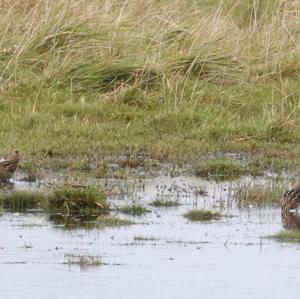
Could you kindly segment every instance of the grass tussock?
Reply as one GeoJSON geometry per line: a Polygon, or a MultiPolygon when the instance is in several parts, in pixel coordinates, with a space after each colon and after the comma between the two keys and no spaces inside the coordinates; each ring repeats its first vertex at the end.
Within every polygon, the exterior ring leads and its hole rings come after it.
{"type": "Polygon", "coordinates": [[[60,213],[67,216],[72,215],[92,215],[94,214],[99,215],[108,213],[109,207],[106,198],[106,194],[101,190],[96,189],[92,187],[77,188],[73,187],[64,187],[62,188],[55,189],[48,199],[49,205],[49,209],[56,213],[60,213]]]}
{"type": "MultiPolygon", "coordinates": [[[[12,6],[10,1],[1,1],[0,40],[0,120],[2,137],[0,143],[3,154],[14,147],[19,148],[25,159],[32,158],[51,164],[51,158],[58,157],[63,159],[76,156],[80,160],[87,157],[99,158],[103,155],[146,152],[156,159],[195,162],[201,154],[217,151],[257,153],[267,156],[275,152],[276,157],[296,161],[290,167],[300,165],[299,149],[300,129],[299,81],[300,71],[298,27],[300,12],[300,5],[295,1],[273,1],[269,0],[251,1],[211,1],[160,1],[154,0],[128,1],[120,5],[119,1],[95,0],[84,2],[77,0],[40,1],[36,0],[27,1],[15,0],[12,6]]],[[[218,169],[209,164],[203,173],[240,172],[238,165],[223,165],[218,169]]],[[[76,168],[86,170],[88,165],[79,163],[76,168]]],[[[197,173],[202,173],[202,165],[197,173]]]]}
{"type": "Polygon", "coordinates": [[[288,185],[282,182],[272,181],[273,182],[268,182],[264,184],[250,184],[246,183],[242,185],[237,186],[232,190],[231,195],[232,199],[236,201],[237,205],[242,208],[251,205],[259,207],[266,206],[280,206],[282,202],[283,198],[283,194],[288,190],[288,185]]]}
{"type": "Polygon", "coordinates": [[[193,209],[195,210],[191,210],[184,215],[184,217],[191,221],[209,221],[215,219],[220,219],[222,216],[222,214],[218,212],[214,212],[207,210],[201,210],[193,209]]]}
{"type": "Polygon", "coordinates": [[[122,213],[131,215],[136,216],[140,216],[150,212],[150,210],[141,205],[137,204],[135,204],[131,205],[125,206],[119,209],[122,213]]]}

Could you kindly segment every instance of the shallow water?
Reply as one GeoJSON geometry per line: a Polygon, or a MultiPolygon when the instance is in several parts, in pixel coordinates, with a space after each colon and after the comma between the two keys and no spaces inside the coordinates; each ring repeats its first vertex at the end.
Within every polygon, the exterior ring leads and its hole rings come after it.
{"type": "MultiPolygon", "coordinates": [[[[227,197],[231,186],[239,182],[228,182],[218,183],[191,177],[175,177],[162,176],[158,178],[135,181],[112,181],[107,184],[127,191],[110,197],[111,205],[119,206],[134,201],[148,206],[152,212],[142,217],[132,217],[136,224],[128,227],[97,229],[80,229],[66,230],[49,222],[47,215],[39,213],[24,214],[4,212],[0,218],[0,272],[1,298],[50,298],[144,298],[255,298],[298,298],[298,278],[300,274],[300,244],[281,244],[263,237],[282,231],[282,224],[280,208],[251,208],[240,210],[236,208],[233,200],[227,197]],[[195,206],[202,208],[222,209],[224,214],[234,216],[203,223],[193,223],[181,216],[195,206]],[[184,205],[174,208],[156,208],[147,205],[158,197],[177,198],[184,205]],[[69,260],[70,256],[90,256],[98,258],[103,264],[99,266],[72,264],[69,260]],[[207,189],[208,196],[195,196],[192,189],[198,186],[207,189]]],[[[36,186],[16,182],[15,189],[21,189],[36,186]]]]}

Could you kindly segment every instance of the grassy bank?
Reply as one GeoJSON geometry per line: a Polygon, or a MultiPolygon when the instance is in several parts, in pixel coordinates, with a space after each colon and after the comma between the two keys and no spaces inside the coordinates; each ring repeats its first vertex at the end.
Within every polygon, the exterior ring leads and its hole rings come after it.
{"type": "Polygon", "coordinates": [[[92,0],[87,3],[78,0],[40,1],[34,0],[28,1],[16,0],[13,4],[9,1],[1,2],[0,39],[0,148],[3,155],[13,147],[19,148],[25,160],[38,161],[39,166],[55,157],[61,159],[77,157],[84,157],[101,160],[106,155],[126,154],[130,156],[144,154],[154,159],[190,162],[207,153],[221,151],[255,155],[257,164],[263,168],[269,167],[264,161],[293,160],[291,167],[299,164],[300,117],[299,100],[299,36],[298,24],[300,8],[296,1],[228,1],[222,5],[217,1],[157,1],[153,0],[133,1],[116,1],[92,0]]]}

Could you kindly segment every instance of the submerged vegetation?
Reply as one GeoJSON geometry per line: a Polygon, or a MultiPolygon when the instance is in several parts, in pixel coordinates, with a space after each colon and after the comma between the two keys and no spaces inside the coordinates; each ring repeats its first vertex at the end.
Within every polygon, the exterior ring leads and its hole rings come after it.
{"type": "Polygon", "coordinates": [[[191,210],[184,215],[184,217],[191,221],[207,221],[215,219],[220,219],[222,216],[223,215],[219,212],[214,212],[207,210],[201,210],[193,209],[195,210],[191,210]]]}
{"type": "MultiPolygon", "coordinates": [[[[78,162],[70,166],[83,171],[90,170],[89,158],[98,161],[103,155],[136,154],[147,153],[152,159],[163,160],[195,162],[204,154],[220,151],[258,154],[262,160],[294,161],[281,166],[290,168],[300,165],[299,148],[300,132],[299,77],[300,73],[298,27],[300,5],[295,1],[252,0],[246,1],[159,1],[155,0],[125,1],[92,0],[87,3],[77,0],[41,1],[35,0],[29,1],[15,0],[12,6],[10,1],[1,1],[0,42],[0,83],[1,155],[16,146],[22,151],[24,160],[44,161],[37,168],[53,165],[52,159],[77,158],[78,162]]],[[[240,165],[234,164],[223,164],[222,168],[199,168],[200,173],[208,171],[241,173],[240,165]]],[[[101,166],[95,176],[102,177],[107,171],[101,166]]],[[[267,163],[258,163],[257,167],[264,168],[273,167],[267,163]]],[[[35,179],[35,169],[30,171],[29,179],[35,179]]]]}

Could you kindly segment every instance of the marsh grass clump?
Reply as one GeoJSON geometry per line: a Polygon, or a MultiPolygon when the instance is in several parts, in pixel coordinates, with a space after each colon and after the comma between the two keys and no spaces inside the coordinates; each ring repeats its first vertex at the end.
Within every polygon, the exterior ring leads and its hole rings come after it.
{"type": "Polygon", "coordinates": [[[177,207],[181,205],[179,201],[177,200],[160,199],[157,199],[151,203],[152,206],[157,207],[166,207],[164,208],[173,207],[177,207]]]}
{"type": "Polygon", "coordinates": [[[195,167],[195,172],[196,176],[205,177],[212,175],[218,176],[231,177],[237,177],[243,174],[244,173],[244,169],[242,165],[238,163],[231,159],[225,158],[213,158],[215,159],[211,159],[204,161],[199,162],[195,167]]]}
{"type": "Polygon", "coordinates": [[[207,210],[203,210],[193,209],[195,210],[191,210],[185,214],[184,213],[184,217],[191,221],[205,221],[221,219],[222,215],[220,212],[214,212],[207,210]]]}
{"type": "Polygon", "coordinates": [[[290,231],[282,231],[277,234],[269,237],[272,239],[277,240],[275,241],[285,242],[296,243],[300,243],[300,230],[294,230],[290,231]]]}
{"type": "Polygon", "coordinates": [[[46,203],[46,198],[44,194],[38,192],[24,191],[18,191],[13,193],[1,194],[0,197],[0,205],[5,209],[15,212],[21,212],[25,211],[29,209],[36,209],[42,207],[44,207],[46,203]]]}
{"type": "Polygon", "coordinates": [[[273,181],[272,182],[268,182],[264,184],[257,184],[246,183],[233,188],[230,193],[231,198],[236,201],[238,207],[242,208],[247,206],[252,205],[259,207],[264,206],[280,206],[282,202],[283,195],[288,188],[288,186],[286,183],[273,181]]]}
{"type": "Polygon", "coordinates": [[[137,204],[135,204],[131,205],[125,206],[119,209],[122,213],[131,215],[136,216],[140,216],[150,212],[150,210],[141,205],[137,204]]]}
{"type": "Polygon", "coordinates": [[[50,210],[55,213],[60,213],[66,216],[71,215],[99,215],[108,213],[109,209],[109,206],[107,202],[106,194],[101,190],[91,187],[64,187],[55,189],[52,194],[48,196],[49,206],[50,210]]]}

